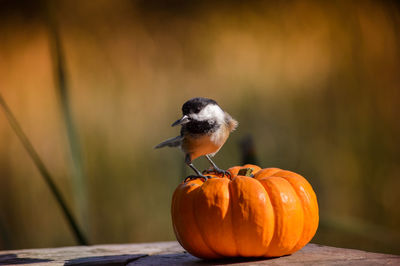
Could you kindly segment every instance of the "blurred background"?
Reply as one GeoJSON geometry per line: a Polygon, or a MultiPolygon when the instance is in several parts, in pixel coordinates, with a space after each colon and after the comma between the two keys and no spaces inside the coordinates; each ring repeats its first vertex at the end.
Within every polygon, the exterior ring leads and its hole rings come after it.
{"type": "MultiPolygon", "coordinates": [[[[399,120],[400,90],[400,10],[395,1],[277,1],[157,1],[153,0],[133,1],[22,1],[0,0],[0,93],[37,151],[72,211],[90,244],[175,240],[170,217],[170,202],[174,189],[189,171],[183,164],[183,154],[177,149],[153,150],[154,146],[163,140],[177,135],[179,130],[169,125],[181,116],[181,105],[188,99],[198,96],[213,98],[241,124],[215,158],[215,162],[225,169],[242,162],[240,143],[251,138],[259,165],[263,167],[277,167],[297,172],[306,177],[315,189],[319,202],[321,219],[319,229],[312,242],[328,245],[400,254],[400,125],[399,120]]],[[[0,249],[18,249],[77,245],[75,238],[54,196],[8,122],[3,109],[0,113],[0,249]]],[[[194,162],[202,170],[209,166],[203,158],[194,162]]]]}

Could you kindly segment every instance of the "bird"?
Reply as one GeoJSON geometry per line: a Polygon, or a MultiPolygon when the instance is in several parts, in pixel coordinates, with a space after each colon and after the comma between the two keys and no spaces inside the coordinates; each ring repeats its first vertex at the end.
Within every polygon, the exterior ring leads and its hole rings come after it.
{"type": "Polygon", "coordinates": [[[179,147],[185,153],[185,163],[196,173],[197,177],[202,177],[206,179],[209,177],[203,175],[193,164],[193,160],[204,155],[210,163],[214,171],[220,174],[226,175],[230,173],[221,169],[210,159],[219,151],[226,141],[232,131],[237,128],[238,122],[228,113],[221,108],[215,100],[201,97],[196,97],[185,102],[182,107],[182,117],[173,123],[172,127],[180,125],[181,127],[180,135],[166,140],[154,147],[157,149],[167,147],[179,147]]]}

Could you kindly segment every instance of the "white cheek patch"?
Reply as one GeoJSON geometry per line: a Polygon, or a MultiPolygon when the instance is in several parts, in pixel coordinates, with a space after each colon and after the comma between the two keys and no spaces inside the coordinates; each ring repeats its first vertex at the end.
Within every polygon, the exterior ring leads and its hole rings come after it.
{"type": "Polygon", "coordinates": [[[191,114],[190,116],[194,119],[199,121],[210,120],[216,120],[216,121],[221,123],[224,121],[225,115],[223,110],[217,105],[213,104],[209,104],[204,108],[197,114],[191,114]]]}

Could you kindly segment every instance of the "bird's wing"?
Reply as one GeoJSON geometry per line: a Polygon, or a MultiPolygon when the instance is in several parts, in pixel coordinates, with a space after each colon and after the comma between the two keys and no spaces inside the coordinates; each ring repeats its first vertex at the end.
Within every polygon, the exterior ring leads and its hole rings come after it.
{"type": "Polygon", "coordinates": [[[165,141],[161,143],[156,146],[155,145],[155,149],[162,148],[167,146],[170,147],[177,147],[181,145],[183,137],[182,136],[178,136],[176,137],[175,137],[168,139],[165,141]]]}

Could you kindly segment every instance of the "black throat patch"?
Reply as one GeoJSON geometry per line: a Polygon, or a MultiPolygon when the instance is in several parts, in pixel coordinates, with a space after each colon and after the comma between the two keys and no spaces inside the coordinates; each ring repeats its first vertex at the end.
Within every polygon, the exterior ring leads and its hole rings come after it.
{"type": "Polygon", "coordinates": [[[184,133],[195,134],[207,134],[215,132],[220,126],[214,121],[207,121],[209,120],[203,121],[198,121],[194,120],[182,126],[181,133],[182,136],[184,133]]]}

